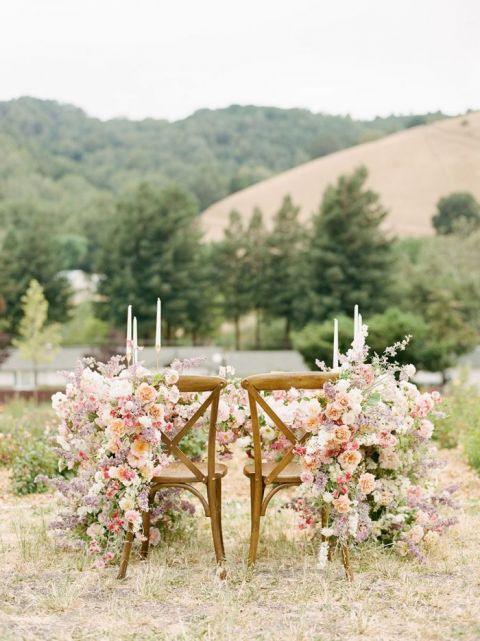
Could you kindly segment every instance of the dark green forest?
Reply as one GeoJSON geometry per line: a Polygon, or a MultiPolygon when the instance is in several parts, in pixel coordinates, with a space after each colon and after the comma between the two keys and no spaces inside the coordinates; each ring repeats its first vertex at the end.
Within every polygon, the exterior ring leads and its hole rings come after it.
{"type": "Polygon", "coordinates": [[[443,117],[441,113],[412,116],[393,116],[366,121],[353,120],[349,117],[312,113],[307,110],[235,105],[219,110],[201,109],[186,119],[174,122],[151,119],[133,121],[121,118],[105,121],[90,117],[78,107],[26,97],[0,103],[0,204],[29,199],[57,214],[68,230],[78,232],[85,218],[109,204],[112,197],[134,189],[142,181],[161,187],[173,182],[194,195],[199,211],[231,193],[272,175],[314,158],[412,126],[443,117]]]}
{"type": "Polygon", "coordinates": [[[300,224],[297,205],[287,195],[267,231],[260,209],[252,212],[250,220],[243,221],[237,212],[231,212],[221,242],[204,244],[198,217],[200,209],[230,192],[316,156],[426,122],[441,115],[382,118],[367,122],[297,110],[235,106],[217,111],[203,110],[180,122],[112,120],[105,122],[89,117],[79,109],[47,101],[25,98],[0,104],[0,333],[8,343],[17,333],[22,314],[21,299],[33,278],[41,284],[49,304],[49,320],[62,323],[64,344],[123,345],[126,306],[133,303],[143,339],[152,340],[152,306],[158,295],[162,298],[165,343],[220,343],[227,347],[246,348],[296,347],[313,368],[316,358],[331,357],[332,318],[339,317],[343,349],[351,338],[351,312],[358,302],[369,325],[372,347],[384,346],[414,331],[415,339],[406,357],[424,368],[444,370],[478,343],[480,308],[480,207],[470,194],[451,194],[440,200],[434,222],[438,234],[432,238],[398,240],[386,236],[381,225],[387,213],[378,195],[366,187],[367,171],[361,167],[318,194],[318,207],[309,224],[300,224]],[[77,269],[101,275],[96,300],[74,306],[64,270],[77,269]]]}

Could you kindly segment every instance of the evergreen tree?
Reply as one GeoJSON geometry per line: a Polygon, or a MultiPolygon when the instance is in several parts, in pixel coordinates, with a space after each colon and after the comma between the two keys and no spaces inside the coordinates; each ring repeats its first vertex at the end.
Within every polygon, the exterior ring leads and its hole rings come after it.
{"type": "Polygon", "coordinates": [[[294,205],[290,196],[286,196],[273,221],[273,228],[267,239],[267,259],[265,289],[266,293],[264,305],[267,316],[283,318],[285,322],[284,339],[284,344],[288,349],[291,345],[291,329],[304,322],[306,316],[308,303],[308,296],[305,265],[305,245],[306,235],[305,230],[299,222],[299,208],[294,205]]]}
{"type": "MultiPolygon", "coordinates": [[[[189,307],[193,299],[197,301],[195,314],[201,314],[198,292],[199,287],[197,270],[201,233],[198,226],[194,201],[187,193],[175,186],[158,191],[143,183],[135,193],[119,202],[109,232],[108,243],[101,252],[98,267],[104,277],[100,286],[100,293],[106,300],[98,306],[100,315],[121,328],[125,322],[127,305],[132,304],[139,326],[139,337],[154,336],[155,303],[158,296],[162,299],[162,318],[165,324],[167,340],[172,340],[177,329],[189,329],[192,313],[189,307]]],[[[207,313],[208,300],[204,299],[203,314],[207,313]]]]}
{"type": "Polygon", "coordinates": [[[237,211],[231,211],[229,218],[229,225],[224,231],[224,238],[214,246],[214,257],[216,276],[216,282],[222,295],[224,317],[233,322],[235,334],[235,349],[239,350],[241,345],[240,324],[240,319],[251,307],[251,299],[249,295],[249,286],[245,279],[247,260],[247,248],[246,235],[241,216],[237,211]]]}
{"type": "Polygon", "coordinates": [[[37,280],[42,286],[48,305],[49,320],[64,321],[68,315],[70,288],[67,280],[59,274],[63,266],[63,258],[53,223],[46,214],[26,205],[19,205],[8,210],[6,217],[6,231],[1,245],[0,264],[0,294],[4,302],[4,312],[5,328],[12,333],[16,331],[22,315],[21,297],[33,279],[37,280]]]}
{"type": "Polygon", "coordinates": [[[13,340],[14,346],[18,348],[25,359],[32,362],[34,370],[34,386],[37,387],[37,370],[39,364],[50,362],[53,358],[60,342],[60,330],[57,324],[47,325],[48,309],[48,304],[41,286],[36,280],[32,280],[26,292],[21,299],[23,315],[18,328],[19,338],[13,340]]]}
{"type": "Polygon", "coordinates": [[[380,227],[387,213],[380,202],[378,195],[365,187],[367,169],[361,166],[352,175],[339,177],[336,185],[329,186],[325,192],[319,211],[313,218],[313,232],[310,244],[309,255],[311,285],[314,292],[314,317],[319,320],[343,313],[350,316],[355,304],[359,304],[364,315],[383,310],[389,302],[393,258],[392,245],[380,227]]]}
{"type": "Polygon", "coordinates": [[[255,311],[255,334],[254,343],[255,349],[261,349],[261,334],[262,312],[265,306],[265,300],[268,293],[266,281],[267,253],[267,236],[262,214],[261,210],[256,208],[253,213],[245,234],[246,250],[244,272],[244,279],[245,285],[249,298],[249,307],[255,311]]]}

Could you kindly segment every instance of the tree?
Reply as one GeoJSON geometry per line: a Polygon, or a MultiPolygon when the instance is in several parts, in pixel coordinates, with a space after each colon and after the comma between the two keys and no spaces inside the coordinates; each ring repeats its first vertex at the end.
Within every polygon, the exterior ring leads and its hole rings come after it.
{"type": "Polygon", "coordinates": [[[352,175],[339,177],[336,185],[326,188],[319,212],[313,217],[313,231],[309,249],[309,261],[311,286],[314,293],[314,318],[319,319],[343,314],[350,315],[356,303],[365,314],[381,311],[389,303],[393,259],[392,244],[380,227],[387,214],[380,202],[377,194],[365,188],[367,169],[361,166],[352,175]]]}
{"type": "Polygon", "coordinates": [[[99,290],[104,299],[99,305],[99,313],[101,317],[112,322],[119,328],[125,323],[127,305],[132,304],[139,326],[139,336],[153,336],[155,330],[154,317],[157,296],[162,299],[162,318],[165,324],[167,341],[173,339],[176,331],[188,328],[191,317],[190,305],[194,297],[196,301],[196,314],[208,315],[210,302],[207,296],[199,300],[198,293],[200,288],[197,270],[201,234],[198,224],[194,201],[190,195],[174,185],[159,191],[143,183],[136,191],[118,202],[116,215],[111,221],[107,244],[100,253],[98,267],[103,276],[99,290]]]}
{"type": "Polygon", "coordinates": [[[268,292],[268,284],[266,281],[267,255],[267,233],[263,221],[262,213],[257,207],[253,213],[245,234],[246,249],[244,271],[243,277],[249,300],[249,308],[255,310],[255,332],[254,345],[255,349],[261,349],[261,330],[262,312],[265,307],[265,303],[268,292]]]}
{"type": "Polygon", "coordinates": [[[60,329],[58,324],[47,325],[48,311],[48,302],[44,295],[43,289],[37,280],[32,280],[26,292],[21,299],[23,315],[18,328],[18,337],[12,341],[14,346],[18,348],[23,358],[32,362],[34,371],[34,386],[36,391],[38,365],[50,362],[57,351],[60,340],[60,329]]]}
{"type": "Polygon", "coordinates": [[[235,349],[239,350],[241,345],[240,324],[240,319],[251,307],[251,299],[249,295],[249,286],[245,279],[247,262],[246,258],[247,252],[247,246],[242,218],[237,211],[231,211],[229,218],[229,225],[224,231],[224,238],[213,246],[214,258],[218,287],[222,295],[224,316],[233,322],[235,334],[235,349]]]}
{"type": "Polygon", "coordinates": [[[266,314],[270,317],[278,317],[283,318],[285,323],[284,336],[284,344],[287,349],[291,346],[291,339],[290,335],[292,328],[302,323],[306,317],[308,300],[307,291],[307,277],[305,263],[305,245],[306,235],[305,230],[299,221],[299,208],[294,205],[289,195],[283,199],[282,205],[274,217],[272,230],[267,239],[266,245],[267,257],[265,289],[268,293],[264,301],[264,307],[266,314]]]}
{"type": "Polygon", "coordinates": [[[34,278],[41,284],[48,303],[49,320],[62,321],[68,317],[70,289],[68,281],[59,274],[63,267],[62,258],[55,232],[54,222],[44,213],[26,205],[18,205],[8,209],[7,216],[6,231],[2,243],[0,259],[0,293],[5,303],[5,316],[7,328],[13,334],[19,324],[22,313],[21,296],[34,278]]]}
{"type": "Polygon", "coordinates": [[[440,199],[437,204],[437,212],[432,218],[432,223],[438,234],[450,234],[463,229],[471,230],[480,226],[480,205],[471,193],[465,192],[456,192],[440,199]]]}

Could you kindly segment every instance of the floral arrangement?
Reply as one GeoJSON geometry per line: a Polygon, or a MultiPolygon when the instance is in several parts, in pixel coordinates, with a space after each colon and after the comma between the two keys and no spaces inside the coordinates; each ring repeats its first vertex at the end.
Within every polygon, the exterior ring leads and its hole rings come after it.
{"type": "MultiPolygon", "coordinates": [[[[54,394],[51,404],[60,420],[57,451],[61,467],[71,470],[72,479],[52,479],[64,507],[51,527],[63,541],[86,549],[97,556],[97,565],[102,566],[117,557],[126,528],[132,528],[138,540],[142,539],[142,511],[148,510],[149,483],[171,460],[162,449],[161,432],[173,437],[204,401],[202,394],[180,394],[176,384],[183,368],[192,364],[177,361],[156,375],[139,365],[125,367],[122,357],[114,357],[106,364],[97,363],[92,359],[84,359],[75,372],[67,373],[66,392],[54,394]]],[[[183,514],[194,512],[193,504],[182,499],[179,490],[170,489],[159,492],[151,517],[152,523],[150,542],[156,545],[164,532],[178,526],[183,514]]],[[[238,421],[246,419],[238,408],[233,384],[221,402],[218,440],[225,447],[239,431],[238,421]]]]}
{"type": "MultiPolygon", "coordinates": [[[[340,357],[340,375],[336,381],[325,384],[323,390],[314,392],[292,389],[287,392],[275,392],[267,398],[270,405],[285,424],[298,434],[310,433],[311,437],[295,450],[303,468],[300,496],[288,504],[298,512],[300,528],[323,537],[319,552],[319,566],[324,567],[329,546],[337,542],[344,544],[359,544],[370,538],[392,546],[402,555],[411,554],[423,561],[423,550],[434,545],[445,529],[456,522],[455,518],[442,516],[442,506],[453,506],[451,495],[456,488],[448,487],[439,494],[435,494],[429,471],[440,464],[435,459],[431,439],[434,428],[432,420],[439,411],[435,408],[441,400],[439,392],[421,393],[411,381],[415,373],[413,364],[402,367],[389,360],[407,345],[408,339],[388,348],[382,356],[373,355],[370,364],[366,362],[369,350],[365,343],[367,327],[363,325],[362,334],[346,355],[340,357]],[[326,507],[330,522],[322,527],[322,511],[326,507]]],[[[276,458],[289,444],[283,437],[279,438],[268,416],[262,414],[260,418],[262,424],[261,431],[267,457],[276,458]]],[[[243,441],[248,450],[251,446],[250,437],[243,441]]]]}
{"type": "MultiPolygon", "coordinates": [[[[359,544],[370,539],[393,547],[402,555],[412,554],[422,561],[425,552],[456,519],[443,514],[445,507],[452,507],[453,486],[436,493],[429,472],[437,466],[431,441],[440,395],[436,392],[422,394],[411,381],[416,369],[411,365],[401,367],[390,360],[408,343],[407,339],[370,358],[365,343],[368,328],[364,326],[346,355],[339,355],[340,375],[319,391],[292,390],[267,393],[264,398],[283,421],[300,436],[309,432],[310,438],[294,450],[303,468],[299,496],[289,503],[298,512],[300,528],[323,538],[319,551],[319,568],[325,564],[329,544],[359,544]],[[329,523],[322,523],[322,512],[327,506],[329,523]]],[[[53,479],[64,507],[52,526],[59,537],[96,555],[97,566],[102,566],[117,557],[126,528],[132,528],[138,541],[143,539],[141,511],[148,510],[149,482],[171,461],[162,448],[161,433],[174,436],[203,403],[203,394],[180,394],[176,385],[180,372],[192,362],[176,362],[156,375],[137,364],[126,368],[121,357],[114,357],[105,365],[86,358],[73,373],[67,374],[66,392],[54,395],[52,402],[60,421],[57,452],[63,467],[71,471],[71,479],[53,479]]],[[[236,441],[250,456],[252,445],[248,398],[231,368],[221,368],[220,375],[228,380],[219,402],[217,436],[223,456],[231,456],[231,445],[236,441]]],[[[155,545],[167,532],[181,526],[184,515],[193,513],[194,508],[176,489],[159,492],[152,514],[151,543],[155,545]]],[[[277,459],[291,444],[277,432],[270,417],[259,411],[265,458],[277,459]]]]}

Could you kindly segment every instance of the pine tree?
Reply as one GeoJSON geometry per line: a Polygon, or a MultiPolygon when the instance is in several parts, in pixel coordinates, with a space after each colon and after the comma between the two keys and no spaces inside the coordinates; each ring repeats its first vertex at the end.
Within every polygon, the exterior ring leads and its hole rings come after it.
{"type": "Polygon", "coordinates": [[[218,288],[222,295],[224,317],[233,322],[235,334],[235,349],[239,350],[241,345],[240,324],[240,319],[251,307],[251,300],[249,294],[249,285],[245,279],[247,260],[247,245],[245,231],[240,214],[236,211],[231,211],[229,218],[229,225],[224,231],[224,238],[214,245],[214,259],[218,288]]]}
{"type": "Polygon", "coordinates": [[[47,325],[48,311],[48,302],[45,297],[43,289],[37,280],[32,280],[26,292],[21,298],[21,303],[23,314],[18,330],[19,337],[11,342],[19,349],[24,359],[32,362],[34,370],[34,386],[37,387],[37,375],[38,365],[50,362],[57,351],[60,340],[60,330],[58,324],[47,325]]]}
{"type": "Polygon", "coordinates": [[[284,343],[288,349],[291,345],[291,328],[304,322],[308,305],[307,286],[305,268],[305,245],[306,235],[305,230],[299,221],[299,208],[294,205],[289,195],[283,199],[282,205],[274,217],[273,228],[267,239],[267,259],[265,288],[267,293],[264,301],[266,314],[272,318],[276,317],[283,318],[285,322],[284,343]]]}
{"type": "Polygon", "coordinates": [[[0,264],[0,295],[4,302],[4,326],[7,331],[15,333],[22,315],[21,297],[33,279],[37,280],[43,287],[44,294],[49,304],[49,320],[64,321],[68,316],[70,290],[68,281],[59,274],[63,267],[62,258],[53,223],[46,214],[31,207],[22,205],[14,207],[6,212],[7,226],[1,245],[0,264]]]}
{"type": "MultiPolygon", "coordinates": [[[[162,318],[165,324],[167,341],[173,339],[176,331],[191,328],[192,311],[190,307],[193,298],[197,301],[195,314],[201,314],[198,298],[199,285],[197,268],[201,234],[197,220],[194,200],[187,193],[175,186],[158,191],[144,183],[130,196],[120,201],[109,232],[108,243],[101,252],[98,267],[103,276],[99,290],[105,301],[99,304],[99,315],[122,328],[125,321],[127,305],[132,304],[139,323],[139,337],[153,336],[156,298],[162,298],[162,318]]],[[[208,300],[204,300],[204,313],[208,313],[208,300]]]]}
{"type": "Polygon", "coordinates": [[[311,287],[314,293],[314,319],[319,320],[343,313],[350,316],[355,304],[359,304],[364,315],[383,310],[388,303],[391,280],[393,258],[391,242],[380,227],[388,212],[381,205],[378,194],[365,188],[367,169],[361,166],[352,175],[339,177],[336,185],[329,186],[325,192],[319,211],[313,220],[313,232],[309,249],[309,256],[311,287]]]}
{"type": "Polygon", "coordinates": [[[249,307],[255,311],[255,334],[254,341],[255,349],[261,349],[261,332],[262,314],[265,304],[265,300],[268,292],[265,277],[266,277],[267,257],[267,233],[263,221],[262,213],[259,208],[255,208],[245,233],[246,249],[244,272],[244,278],[247,295],[249,299],[249,307]]]}

